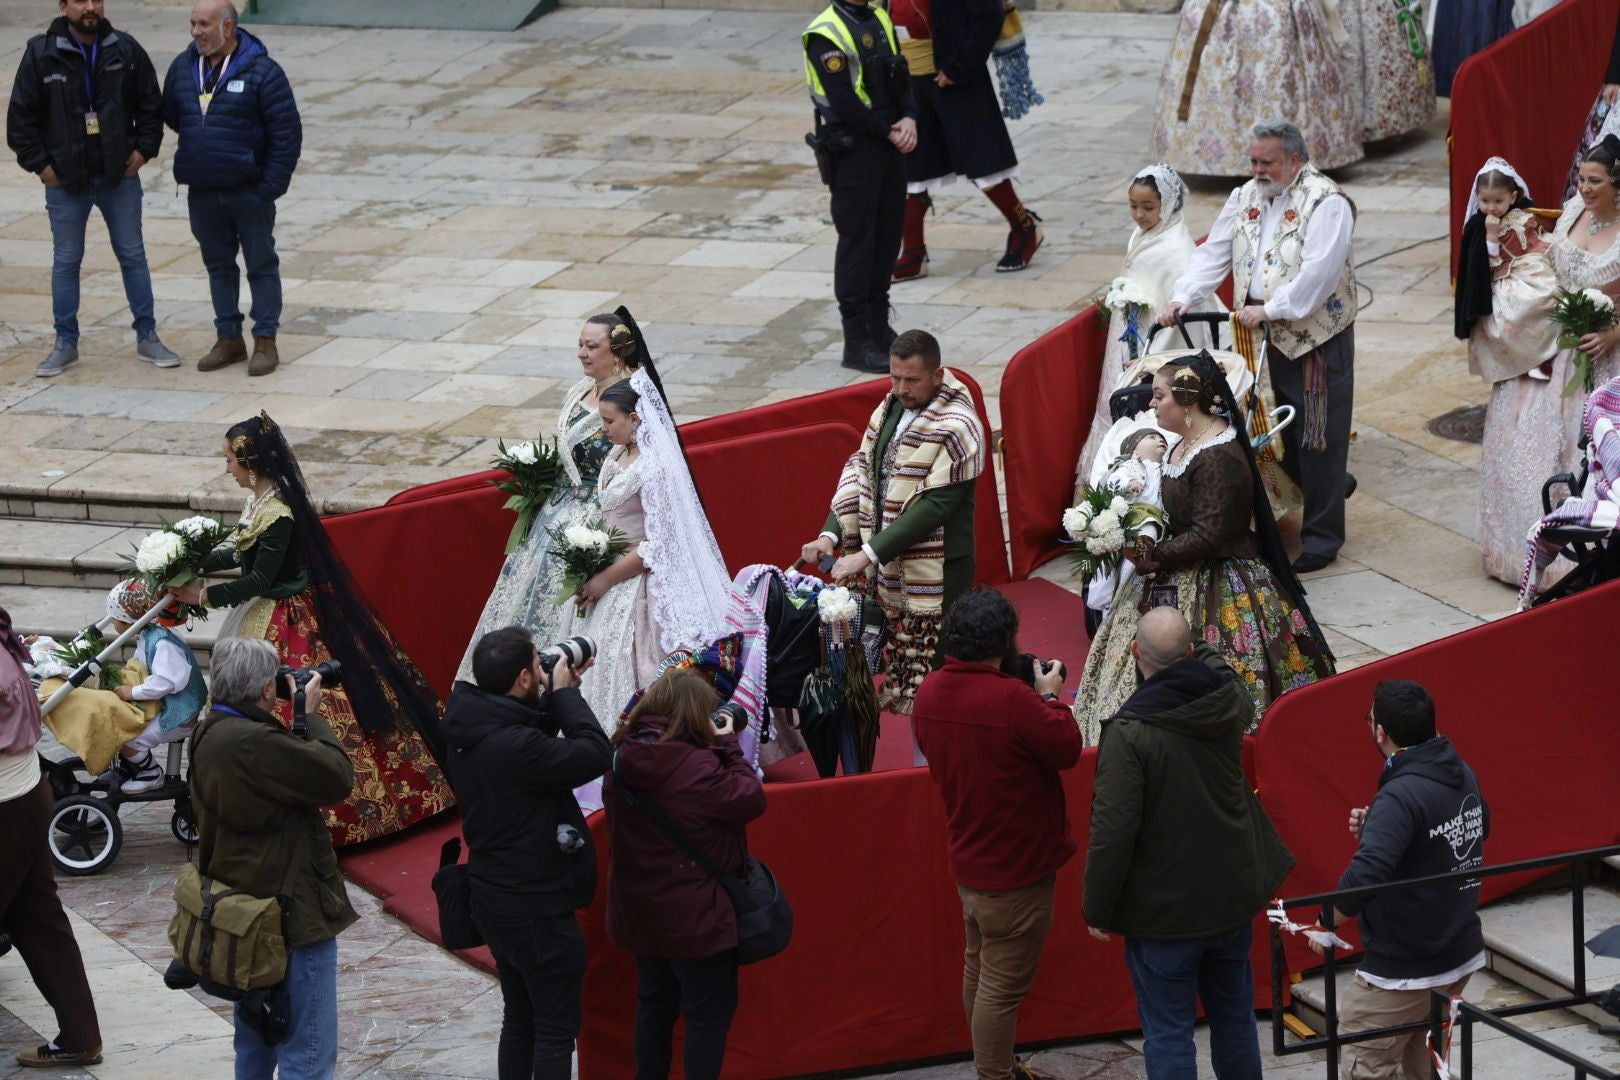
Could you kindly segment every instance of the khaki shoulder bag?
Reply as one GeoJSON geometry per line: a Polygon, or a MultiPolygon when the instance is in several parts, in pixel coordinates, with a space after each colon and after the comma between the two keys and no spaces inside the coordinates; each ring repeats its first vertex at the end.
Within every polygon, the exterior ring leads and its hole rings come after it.
{"type": "MultiPolygon", "coordinates": [[[[284,926],[285,910],[308,840],[308,830],[299,823],[300,831],[276,897],[260,898],[204,874],[198,865],[188,861],[179,874],[174,890],[176,910],[167,931],[178,964],[197,977],[201,988],[212,995],[231,1000],[240,1000],[248,991],[276,986],[284,980],[288,963],[284,926]]],[[[192,746],[193,759],[205,733],[214,725],[210,723],[197,733],[192,746]]],[[[281,832],[280,828],[265,832],[265,836],[281,832]]],[[[205,806],[217,821],[220,816],[205,806]]]]}

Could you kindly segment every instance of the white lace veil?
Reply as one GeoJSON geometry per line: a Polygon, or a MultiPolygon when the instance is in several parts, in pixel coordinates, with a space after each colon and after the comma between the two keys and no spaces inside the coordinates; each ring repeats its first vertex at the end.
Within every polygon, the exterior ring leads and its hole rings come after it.
{"type": "Polygon", "coordinates": [[[641,496],[645,515],[646,536],[644,556],[649,566],[648,587],[660,636],[660,647],[666,652],[702,646],[723,635],[731,581],[690,473],[669,407],[651,374],[651,362],[645,355],[629,381],[640,397],[636,410],[641,422],[636,435],[642,474],[641,496]]]}
{"type": "Polygon", "coordinates": [[[1179,219],[1184,209],[1187,191],[1185,184],[1172,166],[1161,162],[1146,167],[1138,171],[1133,177],[1133,184],[1144,178],[1152,178],[1161,198],[1161,222],[1167,222],[1179,219]]]}
{"type": "Polygon", "coordinates": [[[1467,206],[1463,220],[1466,224],[1478,209],[1477,186],[1481,177],[1491,171],[1499,172],[1511,178],[1526,198],[1530,197],[1529,185],[1510,163],[1497,155],[1489,158],[1476,174],[1474,185],[1471,184],[1467,206]]]}

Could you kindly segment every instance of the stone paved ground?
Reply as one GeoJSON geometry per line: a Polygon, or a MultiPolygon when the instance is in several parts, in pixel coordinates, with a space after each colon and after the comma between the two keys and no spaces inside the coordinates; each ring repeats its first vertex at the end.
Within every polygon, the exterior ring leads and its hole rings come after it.
{"type": "MultiPolygon", "coordinates": [[[[134,361],[120,282],[100,224],[93,222],[84,276],[84,362],[50,383],[30,375],[49,344],[49,232],[37,181],[13,169],[0,174],[0,488],[16,501],[71,489],[188,496],[195,506],[224,509],[237,504],[215,456],[222,427],[264,407],[286,425],[329,510],[372,505],[404,487],[481,468],[496,437],[528,436],[547,425],[577,369],[572,352],[582,317],[625,302],[642,318],[682,418],[705,416],[845,383],[830,296],[833,232],[801,138],[809,120],[795,56],[803,15],[580,8],[561,10],[512,35],[266,28],[265,39],[288,69],[306,116],[306,153],[277,227],[287,294],[280,372],[250,384],[244,370],[160,372],[134,361]]],[[[1377,147],[1370,160],[1341,173],[1358,203],[1362,293],[1353,468],[1360,478],[1343,559],[1311,584],[1312,603],[1342,661],[1353,664],[1461,629],[1509,610],[1511,591],[1481,577],[1472,536],[1479,449],[1429,434],[1428,419],[1485,398],[1450,338],[1443,114],[1420,135],[1377,147]]],[[[1028,202],[1046,217],[1049,243],[1026,274],[994,275],[1005,229],[983,198],[960,188],[941,198],[929,234],[934,276],[896,288],[898,323],[939,333],[950,358],[985,384],[994,417],[1001,369],[1018,347],[1067,317],[1116,272],[1128,227],[1122,189],[1142,155],[1170,20],[1144,15],[1035,13],[1029,19],[1035,73],[1050,102],[1015,127],[1028,202]]],[[[148,812],[129,821],[132,849],[106,874],[65,888],[85,939],[114,970],[97,987],[118,1017],[118,1052],[98,1076],[224,1075],[223,1025],[201,1006],[187,1013],[159,985],[165,881],[180,857],[163,816],[148,812]]],[[[491,1075],[495,1008],[492,984],[382,917],[371,902],[361,931],[344,936],[344,1075],[491,1075]]],[[[206,285],[169,167],[173,141],[146,171],[146,233],[163,337],[192,362],[213,340],[206,285]]],[[[109,14],[165,63],[184,43],[184,10],[117,0],[109,14]]],[[[0,961],[0,1043],[22,1046],[43,1023],[15,960],[0,961]]],[[[1140,1076],[1135,1049],[1112,1041],[1042,1056],[1060,1076],[1140,1076]]],[[[50,4],[0,0],[0,67],[8,70],[50,4]]],[[[1190,220],[1196,233],[1211,221],[1227,185],[1195,181],[1190,220]]],[[[0,516],[0,544],[13,551],[24,535],[0,516]]],[[[960,1065],[918,1075],[966,1077],[960,1065]]]]}

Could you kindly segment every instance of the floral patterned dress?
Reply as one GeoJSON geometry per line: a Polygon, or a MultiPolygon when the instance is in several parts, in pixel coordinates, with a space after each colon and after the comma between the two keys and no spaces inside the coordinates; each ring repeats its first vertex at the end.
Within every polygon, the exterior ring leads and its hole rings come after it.
{"type": "MultiPolygon", "coordinates": [[[[1579,472],[1581,453],[1579,445],[1586,394],[1578,393],[1565,397],[1561,393],[1575,373],[1573,350],[1563,349],[1554,357],[1551,379],[1546,382],[1521,378],[1498,384],[1491,396],[1483,455],[1480,530],[1485,569],[1492,576],[1517,586],[1524,568],[1524,546],[1527,530],[1541,518],[1540,492],[1548,476],[1563,472],[1579,472]]],[[[1559,287],[1573,290],[1596,287],[1620,302],[1620,229],[1603,252],[1590,253],[1570,242],[1571,227],[1587,228],[1582,201],[1577,197],[1566,202],[1547,248],[1559,287]]],[[[1594,359],[1594,385],[1600,386],[1620,372],[1619,346],[1594,359]]],[[[1566,562],[1548,567],[1540,584],[1545,586],[1569,568],[1566,562]]]]}
{"type": "Polygon", "coordinates": [[[1328,651],[1315,639],[1303,614],[1282,591],[1270,566],[1259,556],[1250,527],[1254,494],[1253,474],[1231,427],[1163,468],[1162,494],[1171,535],[1155,547],[1154,557],[1163,569],[1152,575],[1135,577],[1122,587],[1090,648],[1074,711],[1087,745],[1097,745],[1102,721],[1116,714],[1137,687],[1137,670],[1130,649],[1141,616],[1137,606],[1147,588],[1167,582],[1176,588],[1178,607],[1194,631],[1221,654],[1245,684],[1254,702],[1253,731],[1267,706],[1281,694],[1334,673],[1328,651]]]}
{"type": "Polygon", "coordinates": [[[1420,4],[1398,5],[1392,0],[1341,0],[1339,10],[1347,36],[1346,69],[1361,91],[1363,129],[1362,138],[1368,142],[1395,137],[1422,127],[1434,118],[1437,106],[1433,65],[1420,4]]]}
{"type": "Polygon", "coordinates": [[[551,531],[590,520],[599,515],[596,486],[601,466],[612,445],[602,431],[600,416],[581,402],[594,383],[586,377],[571,389],[558,416],[557,435],[565,477],[536,515],[531,531],[523,544],[506,559],[476,627],[456,676],[458,680],[472,681],[471,660],[473,646],[487,631],[516,624],[527,628],[541,647],[559,640],[563,611],[557,600],[565,571],[559,560],[551,558],[551,531]]]}
{"type": "MultiPolygon", "coordinates": [[[[376,735],[362,729],[349,693],[341,686],[324,686],[322,711],[354,767],[355,781],[347,800],[323,810],[333,845],[341,848],[396,833],[453,806],[454,798],[441,769],[418,732],[401,722],[376,735]]],[[[226,565],[253,566],[268,579],[268,587],[231,608],[220,631],[220,637],[257,637],[267,640],[275,649],[282,664],[299,669],[333,660],[327,629],[321,625],[311,587],[296,556],[283,559],[274,570],[257,565],[254,549],[291,521],[292,512],[278,495],[259,500],[250,499],[232,548],[219,550],[226,557],[209,564],[216,569],[226,565]]],[[[279,715],[284,724],[292,725],[291,702],[281,702],[279,715]]],[[[410,659],[390,637],[389,644],[397,659],[410,665],[410,659]]],[[[216,585],[209,596],[226,591],[216,585]]]]}
{"type": "Polygon", "coordinates": [[[1312,164],[1330,170],[1362,159],[1363,111],[1359,78],[1352,78],[1346,53],[1337,40],[1344,30],[1317,0],[1185,0],[1176,35],[1162,71],[1152,134],[1152,153],[1182,173],[1237,177],[1250,173],[1248,133],[1255,123],[1281,116],[1294,121],[1304,135],[1312,164]]]}

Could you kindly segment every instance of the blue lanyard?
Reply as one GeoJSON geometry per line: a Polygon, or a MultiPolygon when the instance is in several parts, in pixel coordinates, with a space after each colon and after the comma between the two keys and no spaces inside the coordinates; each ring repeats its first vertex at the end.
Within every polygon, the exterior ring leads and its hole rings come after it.
{"type": "Polygon", "coordinates": [[[213,711],[225,713],[239,718],[252,719],[239,711],[225,705],[215,703],[213,706],[213,711]]]}
{"type": "Polygon", "coordinates": [[[92,113],[96,111],[96,102],[93,77],[99,51],[99,35],[92,41],[88,54],[80,41],[70,32],[70,36],[85,62],[84,77],[87,95],[88,111],[92,113]]]}

